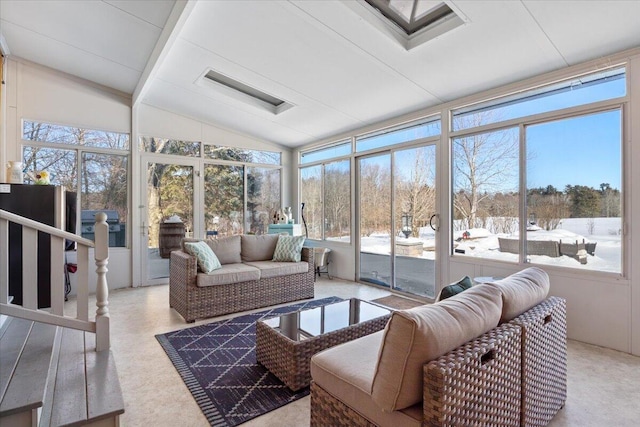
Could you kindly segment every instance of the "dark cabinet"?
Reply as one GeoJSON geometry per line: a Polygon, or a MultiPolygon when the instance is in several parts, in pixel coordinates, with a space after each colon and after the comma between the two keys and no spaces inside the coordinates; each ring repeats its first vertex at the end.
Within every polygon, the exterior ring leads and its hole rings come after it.
{"type": "MultiPolygon", "coordinates": [[[[75,218],[75,197],[66,197],[65,187],[11,184],[4,184],[0,193],[0,209],[58,228],[73,232],[75,231],[75,223],[66,223],[65,218],[75,218]]],[[[38,232],[38,252],[32,256],[23,257],[22,250],[22,226],[10,222],[9,229],[9,295],[14,297],[13,303],[22,305],[22,279],[23,265],[37,267],[38,308],[50,307],[51,303],[50,281],[52,274],[64,274],[64,271],[56,272],[51,272],[50,253],[50,235],[38,232]]],[[[72,192],[69,196],[76,196],[72,192]]]]}

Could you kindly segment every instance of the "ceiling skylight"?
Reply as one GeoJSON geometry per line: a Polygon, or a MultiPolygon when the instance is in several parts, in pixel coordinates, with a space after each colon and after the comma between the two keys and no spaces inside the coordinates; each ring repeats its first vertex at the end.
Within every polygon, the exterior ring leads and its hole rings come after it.
{"type": "Polygon", "coordinates": [[[274,114],[278,114],[292,107],[293,105],[285,101],[253,87],[211,69],[207,69],[201,77],[200,81],[205,83],[207,87],[214,88],[217,92],[249,105],[263,109],[274,114]]]}
{"type": "Polygon", "coordinates": [[[408,50],[437,37],[463,24],[463,19],[450,7],[442,1],[424,0],[359,0],[355,2],[344,3],[372,24],[380,29],[385,33],[398,41],[408,50]],[[355,5],[363,5],[359,8],[355,5]]]}
{"type": "Polygon", "coordinates": [[[447,5],[440,1],[422,0],[364,0],[377,9],[387,18],[402,28],[408,36],[424,28],[449,15],[456,15],[447,5]]]}

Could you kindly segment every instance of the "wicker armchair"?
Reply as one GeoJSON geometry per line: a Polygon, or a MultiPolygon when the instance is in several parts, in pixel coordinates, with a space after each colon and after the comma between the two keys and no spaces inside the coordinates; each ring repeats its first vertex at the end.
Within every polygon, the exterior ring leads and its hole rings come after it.
{"type": "Polygon", "coordinates": [[[182,251],[171,251],[170,276],[170,305],[188,322],[192,322],[197,319],[211,317],[294,301],[314,297],[314,254],[312,249],[304,247],[302,251],[302,261],[308,262],[308,270],[302,273],[267,278],[223,285],[201,287],[197,286],[197,265],[196,258],[182,251]]]}
{"type": "MultiPolygon", "coordinates": [[[[515,325],[506,324],[490,331],[445,355],[424,365],[423,372],[423,420],[414,420],[414,425],[433,426],[448,426],[495,425],[516,427],[520,425],[521,400],[520,396],[521,378],[520,360],[521,332],[515,325]]],[[[311,426],[377,426],[314,382],[311,386],[311,426]]]]}
{"type": "MultiPolygon", "coordinates": [[[[513,320],[496,328],[441,357],[424,365],[423,388],[423,426],[444,426],[489,425],[533,427],[546,426],[566,402],[567,390],[566,302],[563,298],[550,297],[513,320]]],[[[311,426],[376,426],[372,422],[312,381],[311,390],[311,426]]]]}

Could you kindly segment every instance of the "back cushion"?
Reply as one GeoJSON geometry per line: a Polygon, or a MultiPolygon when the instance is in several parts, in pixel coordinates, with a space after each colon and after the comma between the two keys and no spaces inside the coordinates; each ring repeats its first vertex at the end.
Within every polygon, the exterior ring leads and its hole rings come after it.
{"type": "Polygon", "coordinates": [[[501,290],[503,302],[503,307],[501,321],[506,322],[511,320],[543,301],[547,296],[549,291],[550,285],[548,274],[542,269],[535,267],[530,267],[507,277],[489,284],[501,290]]]}
{"type": "Polygon", "coordinates": [[[441,301],[457,294],[471,288],[473,284],[471,280],[467,275],[460,280],[442,288],[436,300],[437,301],[441,301]]]}
{"type": "MultiPolygon", "coordinates": [[[[224,237],[217,239],[207,239],[205,241],[213,251],[220,262],[220,264],[224,264],[241,263],[241,247],[240,249],[241,239],[239,235],[232,236],[224,237]]],[[[202,240],[190,238],[184,238],[182,242],[183,251],[187,252],[184,247],[184,243],[189,242],[197,242],[202,240]]]]}
{"type": "Polygon", "coordinates": [[[392,411],[406,408],[422,401],[423,392],[422,387],[423,368],[424,364],[441,356],[461,345],[479,336],[497,326],[501,316],[502,300],[500,290],[493,286],[481,284],[436,304],[422,306],[407,310],[394,312],[386,326],[372,386],[372,398],[384,411],[392,411]]]}
{"type": "Polygon", "coordinates": [[[269,234],[265,235],[242,235],[241,252],[242,261],[259,261],[272,260],[279,236],[276,234],[269,234]]]}

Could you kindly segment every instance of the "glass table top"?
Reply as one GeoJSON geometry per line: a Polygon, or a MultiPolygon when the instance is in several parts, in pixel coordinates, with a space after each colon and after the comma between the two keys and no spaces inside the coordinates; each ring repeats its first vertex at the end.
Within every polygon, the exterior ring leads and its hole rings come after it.
{"type": "Polygon", "coordinates": [[[392,313],[389,309],[359,299],[354,298],[347,300],[283,315],[263,320],[266,325],[270,326],[282,334],[295,341],[299,341],[334,331],[356,324],[368,321],[392,313]]]}

